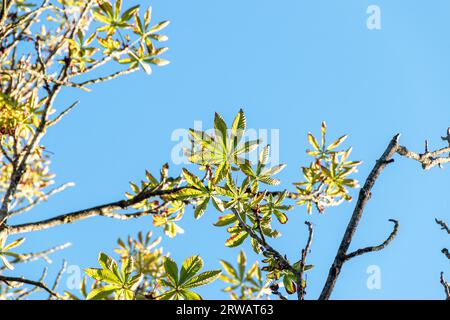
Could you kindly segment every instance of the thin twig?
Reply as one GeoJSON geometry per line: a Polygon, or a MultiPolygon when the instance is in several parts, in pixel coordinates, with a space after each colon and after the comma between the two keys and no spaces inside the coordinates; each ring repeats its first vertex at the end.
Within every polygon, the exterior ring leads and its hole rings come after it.
{"type": "MultiPolygon", "coordinates": [[[[28,296],[40,290],[40,288],[36,286],[35,285],[32,289],[28,290],[25,292],[16,297],[16,300],[20,300],[27,296],[28,296]]],[[[43,282],[47,274],[48,269],[49,268],[45,267],[39,280],[37,281],[42,282],[43,282]]]]}
{"type": "Polygon", "coordinates": [[[448,258],[446,259],[450,259],[450,253],[448,249],[446,248],[444,248],[440,251],[448,258]]]}
{"type": "MultiPolygon", "coordinates": [[[[66,270],[67,266],[67,261],[65,260],[63,260],[63,263],[61,268],[58,273],[56,277],[53,285],[51,290],[54,292],[56,292],[56,290],[62,278],[62,276],[66,270]]],[[[48,299],[51,300],[52,300],[53,295],[52,297],[51,293],[48,299]]]]}
{"type": "Polygon", "coordinates": [[[298,278],[297,289],[298,300],[303,300],[305,299],[306,291],[306,281],[304,285],[304,281],[303,279],[304,275],[305,269],[306,264],[307,256],[309,253],[311,248],[313,237],[313,227],[311,222],[307,221],[305,221],[306,226],[307,224],[308,230],[308,239],[304,248],[302,251],[300,263],[300,269],[298,278]]]}
{"type": "Polygon", "coordinates": [[[397,221],[393,219],[389,219],[389,221],[394,223],[394,227],[393,230],[387,239],[381,244],[376,246],[372,246],[360,249],[357,250],[351,253],[346,255],[345,259],[348,260],[366,253],[379,251],[383,249],[390,244],[391,240],[392,242],[398,233],[399,225],[398,221],[397,221]]]}
{"type": "Polygon", "coordinates": [[[436,223],[441,226],[441,229],[445,231],[449,234],[450,234],[450,229],[448,225],[443,221],[441,220],[435,219],[436,223]]]}
{"type": "Polygon", "coordinates": [[[35,281],[24,278],[16,277],[12,277],[0,275],[0,281],[4,282],[8,286],[12,287],[13,286],[9,283],[11,282],[15,282],[22,283],[38,287],[44,290],[52,296],[57,298],[59,299],[63,299],[60,295],[53,291],[44,284],[43,282],[39,281],[35,281]]]}
{"type": "Polygon", "coordinates": [[[33,208],[38,204],[43,201],[47,201],[48,198],[56,194],[65,190],[66,189],[75,185],[74,183],[70,182],[57,187],[53,189],[52,189],[42,196],[36,198],[27,205],[23,207],[16,210],[10,211],[9,216],[10,217],[24,213],[31,210],[33,208]]]}
{"type": "MultiPolygon", "coordinates": [[[[39,252],[28,253],[24,254],[20,254],[13,260],[11,262],[13,265],[21,263],[27,263],[38,260],[39,259],[44,259],[47,263],[51,263],[52,262],[48,257],[48,255],[65,249],[71,246],[71,242],[67,242],[67,243],[53,247],[49,249],[39,252]]],[[[4,266],[0,268],[0,271],[4,270],[7,268],[4,266]]]]}

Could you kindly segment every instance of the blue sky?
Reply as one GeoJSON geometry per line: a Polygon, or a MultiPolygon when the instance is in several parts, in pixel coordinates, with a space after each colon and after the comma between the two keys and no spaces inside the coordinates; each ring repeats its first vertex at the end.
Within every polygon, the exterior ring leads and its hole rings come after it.
{"type": "MultiPolygon", "coordinates": [[[[301,179],[299,167],[308,164],[306,134],[310,131],[318,133],[321,121],[326,119],[331,136],[350,135],[346,143],[354,147],[353,158],[364,161],[355,177],[362,182],[394,134],[400,131],[402,144],[418,151],[423,151],[423,141],[428,138],[432,147],[442,147],[440,137],[450,125],[450,18],[450,2],[443,0],[428,2],[398,0],[304,1],[233,0],[223,1],[192,0],[188,1],[153,0],[152,4],[156,20],[170,19],[172,23],[167,29],[170,51],[165,55],[172,63],[148,76],[141,72],[95,87],[91,94],[69,89],[56,102],[61,108],[78,99],[82,103],[65,121],[50,130],[44,142],[54,154],[52,168],[60,183],[72,181],[78,185],[23,216],[9,220],[10,224],[36,220],[120,199],[128,189],[128,182],[142,179],[145,169],[155,172],[166,162],[170,162],[171,149],[176,145],[170,138],[174,129],[192,127],[195,120],[201,120],[210,128],[215,110],[230,122],[241,106],[246,111],[249,128],[280,129],[280,161],[289,165],[279,176],[283,181],[282,188],[293,189],[292,183],[301,179]],[[366,29],[367,7],[373,3],[381,8],[382,30],[366,29]]],[[[442,299],[444,294],[439,282],[439,271],[447,271],[450,278],[449,265],[440,251],[450,241],[434,222],[434,217],[450,220],[448,189],[449,169],[423,172],[417,163],[399,158],[380,177],[350,249],[381,243],[391,231],[390,217],[400,220],[400,231],[396,240],[384,251],[356,258],[345,265],[332,297],[336,299],[442,299]],[[372,265],[380,266],[381,274],[381,290],[368,290],[366,269],[372,265]]],[[[73,247],[54,255],[49,275],[56,274],[62,258],[82,268],[97,266],[98,251],[112,253],[117,238],[153,229],[151,218],[125,222],[96,218],[28,235],[23,251],[44,249],[55,243],[73,242],[73,247]]],[[[329,210],[323,215],[308,216],[304,207],[298,207],[289,213],[289,224],[277,228],[284,234],[272,244],[293,259],[298,256],[307,236],[303,222],[307,219],[314,222],[315,236],[309,261],[316,267],[308,273],[308,299],[318,297],[355,203],[351,202],[329,210]]],[[[181,224],[187,233],[174,239],[163,237],[164,248],[179,262],[189,255],[200,254],[206,259],[206,268],[218,268],[220,258],[235,262],[239,249],[225,248],[226,231],[212,226],[219,213],[210,210],[199,222],[194,220],[190,209],[181,224]]],[[[227,298],[227,294],[218,291],[225,285],[218,281],[198,291],[206,298],[227,298]]],[[[44,262],[17,268],[26,276],[38,277],[44,262]]],[[[259,259],[245,246],[250,262],[259,259]]],[[[182,166],[171,165],[175,173],[179,173],[182,166]]],[[[148,1],[129,1],[144,4],[148,1]]]]}

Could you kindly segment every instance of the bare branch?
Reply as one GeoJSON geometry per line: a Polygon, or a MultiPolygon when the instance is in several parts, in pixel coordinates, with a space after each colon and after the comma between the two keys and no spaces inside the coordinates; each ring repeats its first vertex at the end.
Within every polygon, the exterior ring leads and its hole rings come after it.
{"type": "Polygon", "coordinates": [[[445,273],[441,272],[440,277],[440,282],[444,288],[444,289],[446,296],[446,300],[450,300],[450,285],[447,281],[446,282],[444,278],[444,274],[445,273]]]}
{"type": "MultiPolygon", "coordinates": [[[[29,253],[25,254],[19,254],[15,259],[11,261],[11,264],[27,263],[30,262],[35,261],[39,259],[44,259],[49,263],[53,262],[47,256],[55,252],[63,250],[71,246],[71,243],[67,242],[69,243],[62,244],[40,252],[29,253]]],[[[0,270],[1,271],[7,269],[4,265],[0,270]]]]}
{"type": "Polygon", "coordinates": [[[47,201],[48,198],[60,192],[61,192],[70,187],[72,187],[76,184],[70,182],[57,187],[53,189],[52,189],[43,196],[35,199],[32,202],[25,206],[16,210],[14,210],[9,213],[9,217],[10,217],[21,214],[30,210],[38,204],[43,201],[47,201]]]}
{"type": "Polygon", "coordinates": [[[409,150],[403,146],[398,146],[397,153],[400,155],[419,162],[424,170],[428,170],[435,166],[442,167],[443,164],[450,162],[450,128],[447,129],[447,135],[440,138],[444,141],[447,141],[448,147],[443,148],[433,151],[429,151],[428,141],[426,141],[424,153],[417,153],[409,150]],[[442,155],[446,154],[446,156],[442,155]]]}
{"type": "MultiPolygon", "coordinates": [[[[16,300],[20,300],[27,296],[31,295],[31,294],[40,290],[40,288],[36,286],[33,288],[22,293],[16,297],[16,300]]],[[[48,268],[46,266],[43,271],[41,276],[38,281],[42,283],[47,275],[48,268]]]]}
{"type": "MultiPolygon", "coordinates": [[[[53,285],[51,290],[54,292],[55,292],[57,288],[62,277],[62,276],[66,270],[67,266],[67,262],[68,261],[64,260],[61,268],[56,277],[53,285]]],[[[52,296],[53,297],[50,293],[49,300],[52,300],[52,296]]]]}
{"type": "Polygon", "coordinates": [[[450,163],[450,157],[435,157],[441,154],[450,152],[450,147],[444,148],[434,152],[428,152],[421,154],[413,152],[409,150],[403,146],[399,146],[397,152],[400,155],[419,162],[421,163],[424,170],[428,170],[435,166],[440,166],[446,163],[450,163]]]}
{"type": "Polygon", "coordinates": [[[397,221],[393,219],[389,219],[389,221],[393,222],[394,226],[393,230],[389,236],[381,245],[368,247],[361,249],[359,249],[351,253],[346,255],[346,260],[349,260],[357,256],[362,255],[366,253],[379,251],[383,249],[387,246],[388,246],[391,241],[395,238],[398,232],[399,225],[398,221],[397,221]]]}
{"type": "Polygon", "coordinates": [[[303,281],[304,283],[303,278],[305,270],[307,255],[309,254],[312,243],[313,237],[313,227],[311,222],[307,221],[305,221],[306,226],[307,224],[308,230],[308,239],[305,247],[302,251],[300,263],[300,269],[299,273],[297,286],[298,286],[297,292],[299,301],[300,300],[304,300],[306,293],[306,282],[304,286],[303,281]]]}
{"type": "Polygon", "coordinates": [[[46,220],[18,225],[6,227],[8,234],[15,234],[43,230],[64,224],[67,224],[92,217],[99,216],[107,217],[115,219],[125,220],[134,218],[138,218],[159,213],[159,208],[152,210],[145,211],[129,214],[115,213],[114,211],[126,209],[131,206],[141,202],[151,197],[154,197],[173,194],[187,187],[167,190],[149,190],[142,193],[131,199],[118,201],[78,211],[57,216],[46,220]]]}
{"type": "Polygon", "coordinates": [[[59,299],[63,299],[60,295],[48,288],[43,282],[39,281],[35,281],[23,278],[17,277],[11,277],[0,275],[0,281],[4,282],[7,286],[13,287],[13,285],[9,282],[14,282],[26,284],[38,287],[44,290],[52,296],[57,298],[59,299]]]}
{"type": "Polygon", "coordinates": [[[441,226],[441,229],[445,231],[449,234],[450,234],[450,229],[448,225],[443,221],[441,220],[435,219],[436,223],[441,226]]]}
{"type": "Polygon", "coordinates": [[[49,82],[57,84],[57,85],[71,87],[80,89],[89,92],[90,90],[91,89],[85,87],[81,84],[77,84],[69,81],[64,81],[57,79],[54,78],[42,73],[29,69],[24,70],[22,69],[18,69],[13,71],[9,70],[2,70],[1,69],[0,74],[6,74],[12,76],[16,75],[18,73],[22,73],[29,74],[33,76],[41,79],[47,82],[49,82]]]}
{"type": "Polygon", "coordinates": [[[340,245],[333,263],[331,267],[325,284],[319,299],[322,300],[328,300],[330,297],[343,266],[346,260],[347,252],[367,204],[371,197],[371,191],[374,185],[384,168],[394,160],[392,158],[398,150],[399,133],[397,135],[393,137],[384,153],[376,163],[369,175],[362,189],[360,190],[358,199],[351,218],[347,227],[340,245]]]}
{"type": "Polygon", "coordinates": [[[61,121],[64,116],[66,115],[74,108],[78,105],[79,101],[76,101],[71,105],[60,113],[56,118],[48,122],[48,127],[52,126],[56,124],[60,121],[61,121]]]}
{"type": "Polygon", "coordinates": [[[85,85],[96,84],[102,82],[109,81],[118,77],[136,72],[136,71],[140,69],[137,67],[133,68],[132,68],[119,71],[107,76],[102,77],[90,80],[85,81],[78,84],[78,86],[83,87],[87,86],[85,85]]]}
{"type": "Polygon", "coordinates": [[[447,258],[448,259],[450,260],[450,253],[448,249],[447,248],[443,248],[441,251],[447,258]]]}

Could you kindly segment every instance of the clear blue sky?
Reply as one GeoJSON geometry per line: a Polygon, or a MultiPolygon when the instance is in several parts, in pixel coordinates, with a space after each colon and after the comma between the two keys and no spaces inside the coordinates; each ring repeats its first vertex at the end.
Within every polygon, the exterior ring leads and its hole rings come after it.
{"type": "MultiPolygon", "coordinates": [[[[54,154],[52,168],[59,182],[75,181],[76,186],[10,223],[36,220],[120,199],[128,189],[128,182],[139,180],[147,169],[155,172],[169,159],[174,143],[170,139],[173,129],[192,127],[195,120],[202,120],[210,127],[214,111],[220,111],[229,122],[241,106],[246,110],[249,128],[280,129],[280,158],[289,165],[280,175],[286,189],[301,178],[299,168],[309,160],[303,151],[307,148],[306,135],[308,131],[318,132],[321,121],[326,119],[332,135],[350,134],[347,144],[354,147],[353,158],[364,160],[357,177],[362,182],[393,135],[400,131],[402,144],[421,152],[424,139],[429,138],[431,147],[441,147],[440,137],[450,125],[450,1],[438,0],[432,2],[399,0],[303,1],[260,1],[152,0],[156,19],[170,19],[172,23],[167,29],[170,50],[165,56],[173,62],[148,77],[143,72],[94,87],[92,94],[69,89],[57,102],[62,107],[79,98],[83,102],[64,122],[49,131],[45,143],[54,154]],[[375,31],[366,29],[366,8],[372,4],[380,5],[382,15],[382,30],[375,31]]],[[[386,250],[354,259],[345,265],[332,299],[442,299],[444,294],[439,282],[439,271],[446,271],[450,278],[450,266],[440,251],[450,241],[434,222],[434,217],[450,220],[449,169],[423,172],[417,163],[399,158],[379,179],[352,245],[353,249],[382,242],[392,229],[388,218],[398,219],[401,225],[398,237],[386,250]],[[371,265],[379,265],[382,275],[381,290],[368,290],[366,268],[371,265]]],[[[153,228],[151,218],[125,222],[97,218],[28,235],[23,251],[43,249],[55,243],[72,242],[73,247],[55,255],[50,275],[55,275],[64,256],[71,265],[94,268],[99,250],[112,253],[117,238],[153,228]]],[[[298,256],[307,236],[303,220],[312,219],[316,232],[309,261],[317,266],[308,273],[308,298],[318,297],[355,202],[327,211],[325,215],[307,215],[305,208],[299,207],[289,213],[289,223],[278,228],[284,234],[272,244],[293,259],[298,256]]],[[[164,247],[180,263],[187,255],[202,254],[208,268],[217,268],[222,257],[234,263],[239,249],[225,248],[226,231],[212,226],[219,214],[211,210],[199,221],[194,221],[190,209],[181,223],[187,233],[174,239],[163,238],[164,247]]],[[[206,298],[228,298],[227,294],[221,293],[222,283],[218,281],[198,291],[206,298]]],[[[38,278],[43,262],[18,268],[25,275],[38,278]]],[[[250,261],[258,259],[246,246],[250,261]]],[[[182,166],[171,166],[177,174],[182,166]]]]}

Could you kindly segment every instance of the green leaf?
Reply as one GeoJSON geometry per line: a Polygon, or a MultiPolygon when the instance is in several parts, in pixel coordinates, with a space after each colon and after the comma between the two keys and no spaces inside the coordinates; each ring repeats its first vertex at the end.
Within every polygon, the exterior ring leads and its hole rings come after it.
{"type": "Polygon", "coordinates": [[[274,213],[276,217],[280,223],[285,224],[288,220],[287,215],[282,212],[278,210],[274,210],[274,213]]]}
{"type": "Polygon", "coordinates": [[[25,238],[21,238],[12,242],[6,246],[1,250],[4,252],[9,251],[14,248],[20,246],[25,240],[25,238]]]}
{"type": "Polygon", "coordinates": [[[294,294],[296,291],[296,285],[294,281],[287,275],[286,274],[283,278],[283,283],[285,287],[287,293],[290,294],[294,294]]]}
{"type": "Polygon", "coordinates": [[[225,146],[226,140],[227,134],[227,126],[224,120],[221,115],[216,112],[215,114],[214,125],[215,129],[221,134],[222,141],[225,146]]]}
{"type": "Polygon", "coordinates": [[[220,227],[228,225],[238,220],[234,214],[228,214],[221,217],[219,217],[218,221],[214,223],[214,226],[220,227]]]}
{"type": "Polygon", "coordinates": [[[187,170],[188,169],[183,168],[182,171],[183,176],[187,183],[192,186],[200,190],[204,190],[206,189],[203,184],[201,180],[196,176],[187,170]]]}
{"type": "Polygon", "coordinates": [[[175,290],[172,290],[165,292],[158,297],[158,299],[163,300],[169,300],[175,296],[176,295],[176,291],[175,290]]]}
{"type": "Polygon", "coordinates": [[[186,300],[203,300],[201,296],[198,294],[194,292],[186,290],[181,290],[180,293],[186,300]]]}
{"type": "Polygon", "coordinates": [[[172,259],[168,257],[165,257],[164,260],[164,267],[168,277],[173,283],[173,284],[178,285],[178,267],[175,261],[172,259]]]}
{"type": "Polygon", "coordinates": [[[14,270],[14,266],[8,261],[4,255],[0,255],[0,258],[3,262],[6,268],[10,270],[14,270]]]}
{"type": "Polygon", "coordinates": [[[240,233],[232,235],[225,243],[226,246],[229,247],[236,247],[243,243],[246,238],[248,237],[248,233],[245,231],[241,231],[240,233]]]}
{"type": "Polygon", "coordinates": [[[185,188],[180,190],[175,193],[167,195],[164,196],[164,199],[171,200],[187,200],[193,198],[200,197],[205,195],[204,191],[199,190],[191,188],[185,188]]]}
{"type": "Polygon", "coordinates": [[[121,279],[117,277],[114,273],[107,269],[88,268],[83,271],[88,275],[88,276],[102,282],[106,282],[114,284],[120,284],[122,283],[121,279]]]}
{"type": "Polygon", "coordinates": [[[308,133],[308,142],[313,146],[315,150],[320,150],[320,147],[315,137],[310,133],[308,133]]]}
{"type": "Polygon", "coordinates": [[[246,129],[246,118],[244,113],[242,109],[240,109],[233,122],[231,129],[232,138],[235,140],[233,142],[235,146],[239,143],[246,129]]]}
{"type": "Polygon", "coordinates": [[[209,202],[209,198],[204,198],[200,203],[196,205],[194,212],[194,215],[195,219],[199,219],[206,211],[209,202]]]}
{"type": "Polygon", "coordinates": [[[202,259],[198,256],[193,256],[188,258],[183,262],[180,274],[180,280],[179,282],[181,286],[185,281],[186,281],[191,278],[202,269],[204,264],[202,259]]]}
{"type": "Polygon", "coordinates": [[[149,34],[158,32],[166,27],[170,24],[170,21],[162,21],[149,29],[149,34]]]}
{"type": "Polygon", "coordinates": [[[348,135],[345,135],[341,137],[336,140],[331,144],[328,146],[327,150],[332,150],[336,148],[345,141],[348,137],[348,135]]]}
{"type": "Polygon", "coordinates": [[[193,288],[201,286],[212,282],[217,279],[220,275],[221,274],[221,270],[214,270],[212,271],[207,271],[200,274],[192,278],[183,285],[183,288],[193,288]]]}
{"type": "Polygon", "coordinates": [[[109,270],[116,275],[118,279],[121,279],[121,275],[117,264],[113,259],[106,254],[102,252],[99,254],[98,261],[99,263],[103,269],[105,269],[109,270]]]}
{"type": "Polygon", "coordinates": [[[241,279],[244,275],[244,273],[246,265],[247,260],[244,251],[241,250],[238,256],[238,260],[239,276],[241,279]]]}
{"type": "Polygon", "coordinates": [[[122,14],[121,19],[122,22],[126,22],[131,19],[132,16],[138,11],[139,7],[139,5],[136,5],[127,10],[122,14]]]}
{"type": "Polygon", "coordinates": [[[259,162],[264,165],[267,163],[269,156],[270,149],[270,145],[268,145],[264,147],[260,153],[259,158],[259,162]]]}
{"type": "Polygon", "coordinates": [[[100,288],[95,288],[90,292],[86,298],[88,300],[102,300],[106,298],[112,294],[117,290],[117,287],[112,285],[106,285],[108,286],[98,287],[100,288]]]}
{"type": "Polygon", "coordinates": [[[220,260],[220,263],[225,271],[233,277],[237,279],[239,278],[239,276],[236,270],[231,264],[224,260],[220,260]]]}

